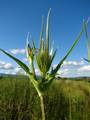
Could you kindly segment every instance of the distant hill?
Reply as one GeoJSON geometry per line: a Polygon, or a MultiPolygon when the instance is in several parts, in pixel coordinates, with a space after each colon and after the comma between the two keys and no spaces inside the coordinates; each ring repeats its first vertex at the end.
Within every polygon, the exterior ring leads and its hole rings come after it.
{"type": "MultiPolygon", "coordinates": [[[[90,82],[90,77],[89,77],[83,76],[85,77],[72,77],[74,78],[69,77],[71,78],[67,77],[69,78],[63,77],[57,77],[56,80],[58,80],[63,79],[61,80],[65,79],[63,80],[69,80],[67,79],[72,80],[89,80],[90,82]]],[[[0,73],[0,78],[5,77],[17,77],[15,78],[19,77],[22,78],[23,77],[27,78],[27,76],[25,75],[20,75],[16,74],[18,75],[8,74],[0,73]]],[[[38,78],[40,77],[38,76],[37,76],[38,78]]]]}

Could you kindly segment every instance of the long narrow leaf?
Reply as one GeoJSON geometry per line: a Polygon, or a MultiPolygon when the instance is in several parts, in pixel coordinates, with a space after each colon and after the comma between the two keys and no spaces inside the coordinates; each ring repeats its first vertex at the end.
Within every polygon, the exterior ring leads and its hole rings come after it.
{"type": "Polygon", "coordinates": [[[30,74],[29,68],[21,61],[10,54],[2,49],[0,49],[0,51],[1,51],[8,56],[14,60],[26,73],[30,74]]]}
{"type": "Polygon", "coordinates": [[[85,61],[90,62],[90,60],[89,60],[85,58],[84,59],[85,61]]]}
{"type": "Polygon", "coordinates": [[[84,27],[86,38],[86,42],[88,53],[88,60],[90,60],[90,47],[89,36],[88,35],[86,22],[84,22],[84,27]]]}
{"type": "Polygon", "coordinates": [[[55,57],[57,50],[55,50],[52,57],[50,63],[50,67],[55,57]]]}
{"type": "Polygon", "coordinates": [[[43,38],[44,26],[44,18],[42,16],[42,27],[40,35],[40,48],[39,46],[40,50],[39,48],[40,52],[43,47],[43,38]]]}
{"type": "Polygon", "coordinates": [[[51,10],[50,8],[49,10],[47,18],[46,29],[46,51],[49,52],[49,18],[51,10]]]}
{"type": "Polygon", "coordinates": [[[83,32],[83,26],[78,36],[73,44],[67,53],[59,63],[56,67],[51,73],[52,74],[54,74],[55,75],[63,63],[72,51],[75,46],[78,42],[83,32]]]}

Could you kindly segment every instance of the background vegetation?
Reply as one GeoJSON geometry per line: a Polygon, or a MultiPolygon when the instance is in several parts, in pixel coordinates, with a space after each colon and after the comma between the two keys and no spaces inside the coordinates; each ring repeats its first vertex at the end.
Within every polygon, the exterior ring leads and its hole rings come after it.
{"type": "MultiPolygon", "coordinates": [[[[47,93],[46,91],[44,98],[45,104],[46,120],[90,120],[90,82],[89,84],[90,79],[82,79],[78,80],[66,79],[62,79],[60,80],[55,80],[52,84],[52,85],[49,89],[47,93]]],[[[33,87],[28,78],[29,77],[21,76],[3,76],[5,77],[0,77],[0,120],[40,120],[41,115],[40,106],[40,101],[36,91],[33,87]]]]}

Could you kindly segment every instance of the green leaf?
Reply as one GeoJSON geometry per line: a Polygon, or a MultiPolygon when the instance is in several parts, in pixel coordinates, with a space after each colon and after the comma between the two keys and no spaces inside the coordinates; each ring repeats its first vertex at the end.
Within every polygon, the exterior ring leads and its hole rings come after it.
{"type": "Polygon", "coordinates": [[[25,49],[26,51],[26,57],[29,58],[29,55],[28,50],[32,48],[31,47],[29,43],[29,34],[28,32],[27,36],[25,49]]]}
{"type": "Polygon", "coordinates": [[[87,30],[87,24],[84,20],[84,29],[86,37],[86,42],[88,53],[88,60],[90,60],[90,45],[89,38],[87,30]]]}
{"type": "Polygon", "coordinates": [[[33,39],[32,41],[32,46],[33,50],[36,50],[35,43],[33,39]]]}
{"type": "Polygon", "coordinates": [[[43,38],[44,26],[44,18],[42,16],[42,27],[40,35],[40,45],[39,50],[41,51],[43,48],[43,38]]]}
{"type": "Polygon", "coordinates": [[[55,57],[57,50],[56,49],[54,53],[53,54],[53,55],[51,59],[51,63],[52,63],[55,57]]]}
{"type": "Polygon", "coordinates": [[[90,62],[90,60],[84,58],[85,61],[90,62]]]}
{"type": "Polygon", "coordinates": [[[31,74],[28,67],[21,61],[10,54],[2,49],[0,49],[0,51],[1,51],[8,56],[14,60],[26,73],[31,74]]]}
{"type": "Polygon", "coordinates": [[[56,49],[51,57],[51,59],[49,65],[49,70],[50,68],[52,63],[56,55],[57,50],[56,49]]]}
{"type": "Polygon", "coordinates": [[[46,30],[46,51],[49,52],[49,20],[51,9],[49,9],[48,16],[47,17],[46,30]]]}
{"type": "Polygon", "coordinates": [[[78,36],[69,50],[63,58],[59,63],[54,70],[52,70],[51,74],[56,75],[57,72],[63,63],[72,51],[73,50],[75,46],[78,42],[83,32],[83,26],[78,36]]]}

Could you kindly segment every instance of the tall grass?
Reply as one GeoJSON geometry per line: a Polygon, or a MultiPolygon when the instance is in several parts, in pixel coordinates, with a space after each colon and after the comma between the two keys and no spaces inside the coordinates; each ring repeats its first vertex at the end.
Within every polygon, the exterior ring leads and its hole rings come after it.
{"type": "MultiPolygon", "coordinates": [[[[88,82],[83,81],[67,80],[55,80],[51,86],[48,91],[45,92],[45,94],[44,98],[45,104],[46,120],[90,120],[90,83],[88,82]]],[[[0,120],[41,120],[41,112],[39,104],[40,102],[38,95],[28,78],[29,77],[17,77],[13,76],[15,77],[7,77],[0,79],[0,120]]]]}

